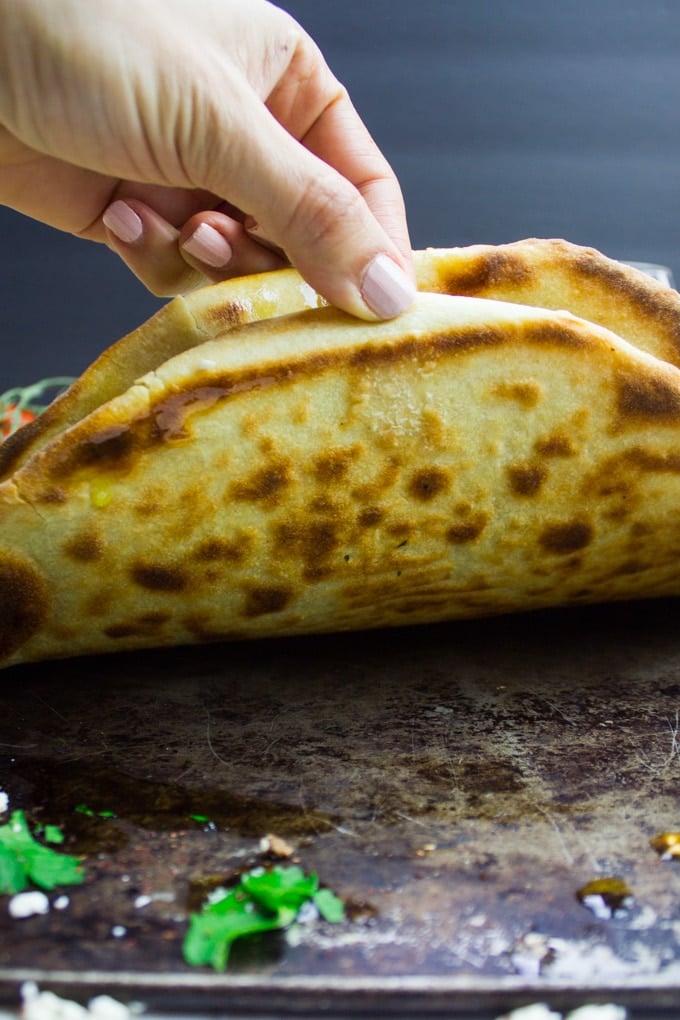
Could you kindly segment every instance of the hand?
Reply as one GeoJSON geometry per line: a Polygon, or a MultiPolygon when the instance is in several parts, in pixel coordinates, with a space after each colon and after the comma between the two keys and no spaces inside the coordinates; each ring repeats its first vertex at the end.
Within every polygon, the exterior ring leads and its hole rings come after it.
{"type": "Polygon", "coordinates": [[[318,292],[333,304],[364,318],[388,318],[407,308],[414,295],[409,241],[400,189],[394,175],[314,43],[289,15],[263,0],[50,0],[0,0],[0,202],[76,235],[108,244],[155,294],[179,293],[205,282],[281,266],[288,258],[318,292]],[[254,238],[266,238],[274,250],[254,238]]]}

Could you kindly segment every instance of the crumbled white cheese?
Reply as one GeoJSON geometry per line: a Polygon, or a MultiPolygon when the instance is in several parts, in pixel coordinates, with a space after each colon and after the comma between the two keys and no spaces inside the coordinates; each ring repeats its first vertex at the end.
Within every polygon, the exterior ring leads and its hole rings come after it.
{"type": "Polygon", "coordinates": [[[34,982],[28,982],[22,986],[21,992],[23,1003],[21,1014],[22,1020],[130,1020],[132,1011],[129,1007],[107,995],[96,996],[85,1007],[74,1001],[65,999],[51,992],[40,992],[34,982]]]}
{"type": "Polygon", "coordinates": [[[588,1005],[582,1006],[564,1015],[554,1012],[545,1003],[537,1003],[518,1008],[496,1020],[626,1020],[627,1010],[623,1007],[614,1004],[588,1005]]]}
{"type": "Polygon", "coordinates": [[[19,893],[13,896],[10,900],[8,906],[8,911],[11,917],[18,919],[24,919],[36,915],[43,915],[48,913],[50,908],[49,900],[45,894],[36,890],[19,893]]]}

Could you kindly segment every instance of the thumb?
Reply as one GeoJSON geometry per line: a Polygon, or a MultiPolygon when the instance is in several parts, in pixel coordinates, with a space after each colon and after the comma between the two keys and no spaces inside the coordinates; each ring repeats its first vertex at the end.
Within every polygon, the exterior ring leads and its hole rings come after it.
{"type": "MultiPolygon", "coordinates": [[[[339,156],[338,162],[355,168],[356,184],[288,133],[258,98],[240,107],[248,125],[238,134],[238,165],[248,171],[234,175],[234,146],[221,162],[219,156],[213,161],[208,188],[231,201],[255,220],[259,234],[281,248],[308,283],[330,303],[363,319],[389,319],[410,307],[416,292],[410,260],[401,193],[391,170],[375,148],[365,149],[348,160],[346,151],[339,156]],[[384,225],[391,226],[399,244],[388,233],[384,225]],[[220,164],[229,175],[227,179],[221,179],[220,164]],[[370,196],[372,208],[364,195],[370,196]]],[[[350,134],[338,140],[338,146],[352,146],[350,134]]],[[[368,136],[362,124],[361,142],[368,136]]]]}

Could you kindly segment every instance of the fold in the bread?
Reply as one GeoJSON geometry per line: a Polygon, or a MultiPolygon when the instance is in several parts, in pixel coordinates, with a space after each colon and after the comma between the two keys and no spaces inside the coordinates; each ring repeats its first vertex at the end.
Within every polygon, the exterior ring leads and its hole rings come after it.
{"type": "Polygon", "coordinates": [[[680,592],[680,371],[599,326],[569,314],[489,300],[421,293],[410,311],[390,323],[364,323],[327,307],[246,325],[171,358],[43,445],[0,486],[0,657],[5,665],[49,657],[200,641],[307,633],[428,622],[529,609],[680,592]]]}
{"type": "Polygon", "coordinates": [[[63,429],[72,425],[107,401],[124,392],[139,377],[181,352],[227,332],[237,325],[318,306],[324,303],[294,269],[283,269],[276,272],[253,275],[212,285],[172,299],[148,320],[105,350],[70,387],[37,418],[12,436],[9,442],[0,444],[0,481],[7,476],[63,429]]]}
{"type": "MultiPolygon", "coordinates": [[[[559,239],[528,239],[498,246],[484,245],[414,251],[416,281],[421,291],[494,299],[557,310],[564,309],[611,330],[637,347],[680,367],[680,295],[645,275],[594,250],[559,239]]],[[[6,478],[52,437],[126,389],[140,376],[187,349],[228,332],[239,325],[322,306],[324,302],[293,268],[216,283],[172,300],[157,313],[104,352],[47,411],[0,446],[0,480],[6,478]]]]}

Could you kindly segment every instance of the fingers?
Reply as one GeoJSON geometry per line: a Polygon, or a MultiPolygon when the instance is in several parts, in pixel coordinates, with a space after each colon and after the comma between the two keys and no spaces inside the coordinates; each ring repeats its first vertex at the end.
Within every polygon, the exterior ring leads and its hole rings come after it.
{"type": "Polygon", "coordinates": [[[303,144],[323,160],[331,165],[357,188],[374,216],[387,235],[396,245],[403,258],[405,267],[411,272],[411,248],[402,193],[397,178],[355,110],[346,92],[342,90],[339,98],[326,107],[321,115],[309,129],[302,140],[303,144]]]}
{"type": "Polygon", "coordinates": [[[181,228],[175,227],[157,212],[138,199],[128,198],[115,200],[103,213],[102,220],[108,244],[152,293],[163,297],[188,291],[204,284],[236,276],[265,271],[279,267],[285,263],[280,256],[253,241],[240,223],[218,210],[210,210],[192,215],[181,228]]]}
{"type": "MultiPolygon", "coordinates": [[[[215,159],[207,185],[218,194],[228,193],[231,200],[254,217],[265,236],[281,248],[312,287],[332,304],[364,319],[394,318],[412,303],[416,290],[411,271],[410,251],[398,186],[380,164],[378,177],[374,173],[370,158],[361,184],[381,217],[399,240],[394,240],[371,209],[359,186],[294,139],[262,104],[254,103],[240,107],[248,118],[248,130],[240,132],[241,162],[252,171],[236,183],[233,177],[221,179],[219,171],[226,161],[215,159]]],[[[359,151],[355,148],[354,176],[361,179],[359,151]]]]}

